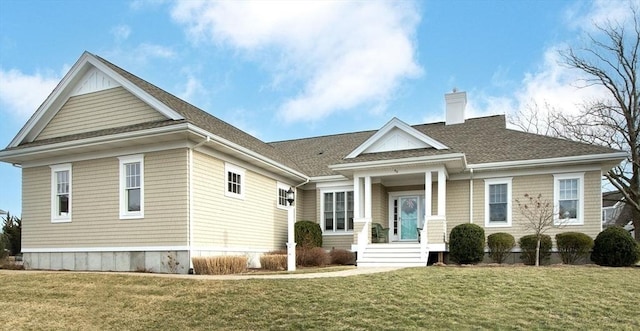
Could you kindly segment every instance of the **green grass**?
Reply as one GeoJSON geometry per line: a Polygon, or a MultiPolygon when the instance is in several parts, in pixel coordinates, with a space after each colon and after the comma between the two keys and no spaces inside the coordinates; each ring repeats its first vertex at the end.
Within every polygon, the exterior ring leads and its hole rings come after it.
{"type": "Polygon", "coordinates": [[[280,330],[365,330],[462,329],[549,329],[565,330],[620,329],[640,330],[640,315],[638,311],[640,268],[562,267],[521,267],[429,267],[404,269],[392,272],[341,278],[294,279],[262,279],[221,281],[107,274],[22,272],[0,271],[0,329],[149,330],[153,329],[280,330]]]}

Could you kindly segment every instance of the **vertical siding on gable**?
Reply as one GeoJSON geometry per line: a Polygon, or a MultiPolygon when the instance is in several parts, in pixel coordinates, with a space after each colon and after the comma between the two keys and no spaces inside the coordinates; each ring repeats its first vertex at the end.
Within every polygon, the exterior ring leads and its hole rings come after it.
{"type": "Polygon", "coordinates": [[[39,140],[99,130],[162,120],[167,118],[121,87],[117,87],[102,91],[71,97],[47,125],[35,140],[39,140]]]}
{"type": "Polygon", "coordinates": [[[244,192],[244,200],[225,196],[226,186],[224,168],[224,162],[213,157],[194,151],[193,158],[193,215],[194,245],[201,247],[246,248],[270,250],[284,248],[287,240],[287,210],[276,208],[276,190],[277,184],[275,180],[253,172],[247,169],[245,173],[244,192]]]}
{"type": "Polygon", "coordinates": [[[23,248],[64,248],[158,246],[187,245],[187,210],[188,206],[186,149],[172,150],[145,154],[145,178],[144,219],[119,220],[119,159],[115,157],[76,162],[72,163],[72,223],[51,223],[50,209],[51,203],[50,191],[51,179],[49,166],[23,169],[23,248]]]}

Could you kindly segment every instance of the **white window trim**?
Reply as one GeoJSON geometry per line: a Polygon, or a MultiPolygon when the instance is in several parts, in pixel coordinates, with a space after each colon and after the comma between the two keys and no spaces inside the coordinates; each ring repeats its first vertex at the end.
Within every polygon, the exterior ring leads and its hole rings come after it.
{"type": "Polygon", "coordinates": [[[134,155],[119,157],[119,191],[120,201],[119,205],[120,213],[120,219],[139,219],[144,218],[144,200],[145,193],[144,184],[145,180],[144,173],[144,154],[137,154],[139,155],[134,155]],[[126,175],[125,164],[134,163],[140,162],[140,211],[134,211],[132,212],[127,210],[127,204],[125,190],[126,192],[126,175]]]}
{"type": "Polygon", "coordinates": [[[282,189],[286,191],[288,191],[291,186],[280,182],[277,182],[276,189],[276,207],[279,209],[288,210],[288,204],[285,200],[285,205],[281,205],[280,202],[279,196],[280,192],[279,193],[280,189],[282,189]]]}
{"type": "MultiPolygon", "coordinates": [[[[346,196],[347,192],[353,192],[353,187],[347,188],[339,188],[323,190],[320,191],[320,224],[323,235],[336,235],[353,234],[354,230],[348,230],[348,219],[345,219],[345,230],[326,230],[325,221],[325,212],[324,208],[325,204],[325,193],[334,193],[334,198],[336,193],[345,192],[345,199],[347,198],[346,196]]],[[[355,208],[355,199],[354,201],[354,210],[355,208]]],[[[335,213],[335,204],[334,206],[334,215],[335,213]]],[[[355,219],[354,221],[354,229],[355,227],[355,219]]]]}
{"type": "Polygon", "coordinates": [[[485,227],[489,228],[510,227],[512,226],[512,207],[513,203],[512,196],[512,176],[507,178],[498,178],[486,179],[484,180],[485,186],[485,201],[484,205],[485,209],[485,227]],[[507,184],[507,223],[494,223],[490,222],[490,212],[489,208],[490,196],[489,194],[490,190],[490,185],[495,185],[498,184],[507,184]]]}
{"type": "Polygon", "coordinates": [[[51,170],[51,223],[66,223],[72,221],[72,168],[71,162],[67,164],[63,164],[55,165],[50,166],[51,170]],[[69,191],[68,206],[69,212],[65,215],[57,215],[57,178],[56,173],[62,171],[69,171],[69,191]]]}
{"type": "Polygon", "coordinates": [[[554,174],[554,225],[584,225],[584,172],[579,173],[554,174]],[[564,180],[567,179],[578,179],[578,210],[576,218],[567,220],[559,218],[559,182],[560,180],[564,180]]]}
{"type": "Polygon", "coordinates": [[[245,175],[246,171],[245,169],[230,163],[225,162],[224,183],[224,188],[225,196],[244,200],[246,189],[245,181],[246,176],[245,175]],[[228,191],[228,176],[229,172],[235,173],[241,175],[240,185],[240,189],[241,193],[239,194],[228,191]]]}

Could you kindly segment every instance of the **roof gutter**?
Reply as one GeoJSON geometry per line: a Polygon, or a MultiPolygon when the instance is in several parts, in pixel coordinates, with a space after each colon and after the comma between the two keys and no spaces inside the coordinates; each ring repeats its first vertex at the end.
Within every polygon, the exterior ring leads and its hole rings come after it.
{"type": "Polygon", "coordinates": [[[470,164],[466,167],[470,169],[475,169],[476,171],[493,170],[499,170],[520,168],[536,166],[545,166],[562,165],[570,163],[573,164],[581,162],[594,162],[592,161],[600,162],[615,161],[619,162],[628,157],[627,152],[616,152],[614,153],[610,153],[586,155],[541,159],[523,160],[500,162],[481,163],[475,164],[470,164]]]}

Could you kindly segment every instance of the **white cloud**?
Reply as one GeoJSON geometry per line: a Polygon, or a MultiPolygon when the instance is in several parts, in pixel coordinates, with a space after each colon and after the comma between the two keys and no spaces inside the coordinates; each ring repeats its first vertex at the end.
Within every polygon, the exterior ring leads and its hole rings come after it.
{"type": "Polygon", "coordinates": [[[598,0],[589,2],[578,2],[575,6],[568,8],[565,14],[565,21],[570,28],[581,30],[589,32],[594,32],[597,26],[605,26],[610,22],[624,22],[632,18],[633,13],[630,8],[640,9],[640,0],[598,0]]]}
{"type": "Polygon", "coordinates": [[[415,43],[413,39],[420,19],[412,3],[379,1],[371,2],[348,2],[344,1],[326,2],[257,1],[235,2],[200,2],[191,1],[176,3],[171,15],[176,21],[185,26],[189,36],[197,43],[207,41],[229,45],[246,53],[274,72],[273,83],[276,87],[283,82],[300,87],[296,95],[282,103],[278,111],[284,121],[315,121],[337,112],[363,106],[375,111],[380,111],[403,79],[421,76],[422,70],[415,60],[415,43]]]}
{"type": "Polygon", "coordinates": [[[56,86],[61,78],[53,75],[45,75],[38,73],[31,75],[25,74],[20,71],[15,69],[11,69],[7,71],[0,69],[0,103],[5,106],[2,111],[20,120],[23,120],[31,116],[56,86]]]}
{"type": "Polygon", "coordinates": [[[114,27],[111,29],[111,33],[115,36],[114,37],[118,43],[127,39],[131,33],[131,28],[127,25],[122,24],[114,27]]]}
{"type": "Polygon", "coordinates": [[[178,94],[178,97],[185,100],[192,100],[197,96],[195,95],[204,94],[206,91],[199,80],[192,75],[189,75],[186,83],[183,88],[183,91],[178,94]]]}

